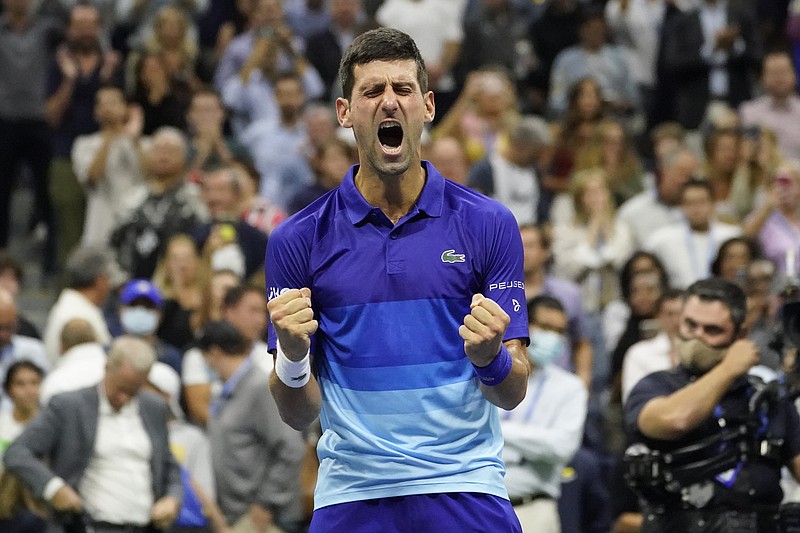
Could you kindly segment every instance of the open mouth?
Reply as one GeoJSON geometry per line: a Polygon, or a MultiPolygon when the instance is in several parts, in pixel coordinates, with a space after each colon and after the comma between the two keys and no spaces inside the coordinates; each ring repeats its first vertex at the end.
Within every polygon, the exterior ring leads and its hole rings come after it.
{"type": "Polygon", "coordinates": [[[395,122],[384,122],[379,126],[378,135],[379,142],[386,151],[392,152],[397,151],[402,143],[403,137],[403,130],[399,123],[395,122]]]}

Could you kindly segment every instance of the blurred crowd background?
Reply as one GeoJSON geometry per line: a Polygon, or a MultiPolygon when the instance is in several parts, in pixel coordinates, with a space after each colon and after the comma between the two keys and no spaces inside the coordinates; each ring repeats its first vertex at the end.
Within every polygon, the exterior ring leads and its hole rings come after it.
{"type": "MultiPolygon", "coordinates": [[[[567,314],[566,345],[552,363],[578,375],[588,392],[586,415],[574,444],[547,460],[564,471],[561,487],[551,497],[560,499],[564,531],[637,531],[637,502],[622,488],[616,467],[625,444],[620,412],[627,393],[641,376],[677,363],[673,347],[682,288],[712,274],[740,283],[748,296],[750,336],[760,345],[763,365],[783,372],[779,309],[784,285],[796,279],[800,232],[800,108],[796,72],[800,54],[800,0],[2,0],[0,19],[0,347],[0,379],[17,360],[34,360],[48,384],[33,396],[20,393],[7,378],[0,412],[28,413],[0,419],[0,453],[21,421],[76,376],[95,380],[99,349],[124,332],[151,341],[171,378],[154,377],[153,386],[172,398],[177,418],[203,430],[224,387],[193,339],[209,320],[227,319],[252,343],[252,359],[269,373],[272,363],[263,343],[267,321],[262,268],[269,233],[281,222],[338,185],[357,157],[352,132],[338,127],[333,101],[342,94],[336,71],[343,51],[361,31],[383,25],[403,30],[415,39],[425,60],[436,101],[436,118],[424,134],[423,153],[447,178],[505,203],[518,220],[524,245],[526,296],[553,295],[567,314]],[[75,351],[93,351],[94,360],[56,372],[75,351]]],[[[308,502],[314,481],[316,431],[304,435],[308,453],[295,466],[304,494],[285,504],[308,502]]],[[[222,452],[212,442],[198,468],[210,494],[216,489],[211,457],[222,452]]]]}

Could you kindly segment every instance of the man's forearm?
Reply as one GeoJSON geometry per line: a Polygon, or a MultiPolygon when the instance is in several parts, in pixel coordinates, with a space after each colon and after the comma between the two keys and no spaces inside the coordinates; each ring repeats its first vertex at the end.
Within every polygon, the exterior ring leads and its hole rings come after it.
{"type": "Polygon", "coordinates": [[[493,386],[481,385],[481,390],[485,398],[492,403],[506,410],[510,410],[517,406],[525,397],[530,369],[526,351],[520,340],[514,339],[504,343],[512,359],[512,367],[510,372],[500,384],[493,386]]]}
{"type": "Polygon", "coordinates": [[[645,405],[638,417],[638,426],[642,434],[653,439],[670,440],[678,439],[695,428],[708,417],[737,377],[720,364],[695,381],[668,396],[654,398],[645,405]]]}
{"type": "Polygon", "coordinates": [[[270,377],[269,386],[283,421],[295,430],[301,431],[313,422],[319,415],[321,404],[321,393],[315,377],[311,375],[309,380],[303,387],[295,388],[289,387],[280,380],[274,371],[270,377]]]}

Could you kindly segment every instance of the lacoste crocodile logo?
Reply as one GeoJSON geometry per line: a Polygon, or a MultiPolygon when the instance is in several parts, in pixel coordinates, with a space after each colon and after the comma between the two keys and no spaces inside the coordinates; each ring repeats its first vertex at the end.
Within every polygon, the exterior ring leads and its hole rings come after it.
{"type": "Polygon", "coordinates": [[[456,254],[454,249],[450,249],[443,252],[441,256],[442,263],[461,263],[465,262],[465,254],[456,254]]]}

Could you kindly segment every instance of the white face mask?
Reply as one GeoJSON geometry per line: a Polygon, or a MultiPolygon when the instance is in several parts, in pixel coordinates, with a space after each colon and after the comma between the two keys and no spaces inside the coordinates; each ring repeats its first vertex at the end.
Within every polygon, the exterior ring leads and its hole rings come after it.
{"type": "Polygon", "coordinates": [[[530,332],[530,344],[527,350],[529,358],[536,366],[541,368],[551,363],[563,350],[565,342],[564,336],[553,331],[538,329],[532,329],[530,332]]]}
{"type": "Polygon", "coordinates": [[[128,307],[121,310],[120,317],[121,325],[126,332],[133,335],[142,336],[148,336],[155,332],[158,325],[159,315],[158,311],[144,307],[136,306],[138,307],[128,307]]]}

